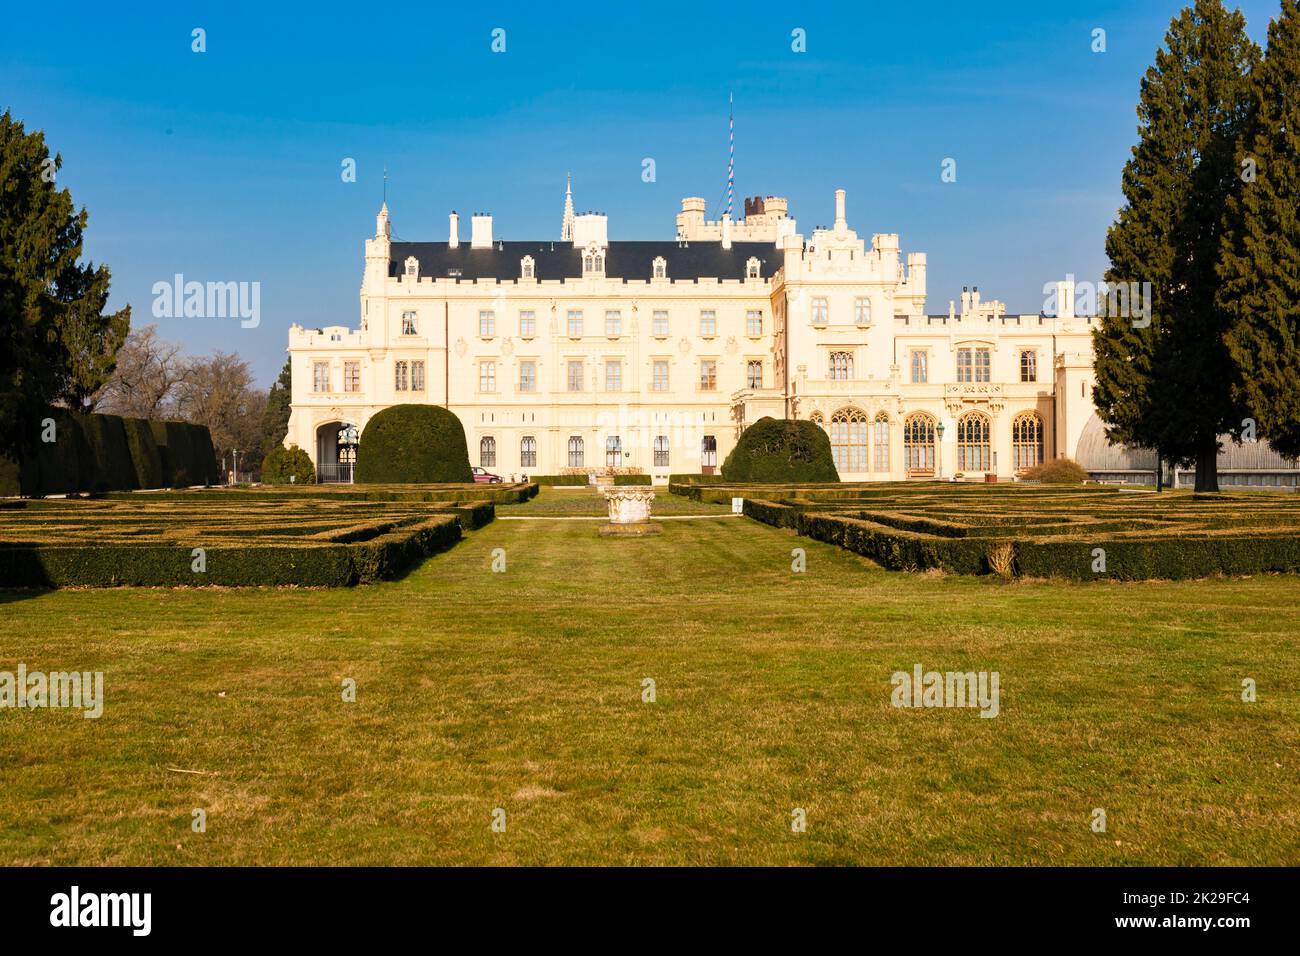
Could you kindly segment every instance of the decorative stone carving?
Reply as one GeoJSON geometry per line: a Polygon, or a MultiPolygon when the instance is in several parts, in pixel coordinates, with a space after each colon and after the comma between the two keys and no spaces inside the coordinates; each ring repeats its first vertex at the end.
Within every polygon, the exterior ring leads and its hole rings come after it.
{"type": "Polygon", "coordinates": [[[737,350],[737,343],[735,337],[732,336],[727,339],[725,350],[728,355],[734,355],[737,350]]]}
{"type": "Polygon", "coordinates": [[[651,503],[655,497],[654,491],[644,486],[626,486],[604,492],[608,507],[609,519],[612,524],[633,524],[648,521],[651,514],[651,503]]]}
{"type": "Polygon", "coordinates": [[[513,351],[512,339],[508,336],[503,339],[501,347],[501,353],[507,356],[511,355],[513,351]]]}
{"type": "Polygon", "coordinates": [[[682,337],[679,343],[679,351],[683,354],[689,353],[691,349],[691,344],[688,338],[682,337]]]}
{"type": "Polygon", "coordinates": [[[467,348],[467,344],[463,338],[458,338],[454,346],[454,349],[458,357],[462,357],[466,354],[467,348]]]}

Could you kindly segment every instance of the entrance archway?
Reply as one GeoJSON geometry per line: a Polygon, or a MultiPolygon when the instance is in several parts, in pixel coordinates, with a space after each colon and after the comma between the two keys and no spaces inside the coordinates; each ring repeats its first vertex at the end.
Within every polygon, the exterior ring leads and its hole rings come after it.
{"type": "Polygon", "coordinates": [[[316,434],[317,449],[316,462],[317,481],[321,483],[341,482],[350,483],[354,481],[359,442],[359,430],[354,423],[335,421],[318,426],[316,434]]]}

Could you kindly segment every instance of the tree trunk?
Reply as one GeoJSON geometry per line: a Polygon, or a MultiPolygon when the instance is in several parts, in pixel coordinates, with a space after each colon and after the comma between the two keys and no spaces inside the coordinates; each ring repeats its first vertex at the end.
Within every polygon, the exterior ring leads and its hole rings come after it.
{"type": "Polygon", "coordinates": [[[1217,436],[1211,436],[1202,446],[1197,455],[1196,466],[1195,492],[1218,492],[1219,488],[1217,476],[1217,436]]]}

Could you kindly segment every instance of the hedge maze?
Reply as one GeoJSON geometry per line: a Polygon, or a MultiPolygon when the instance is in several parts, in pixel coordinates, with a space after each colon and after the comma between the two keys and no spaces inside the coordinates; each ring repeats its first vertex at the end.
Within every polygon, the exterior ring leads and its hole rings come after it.
{"type": "Polygon", "coordinates": [[[1005,577],[1146,580],[1300,571],[1300,497],[1254,493],[1198,495],[1183,492],[1131,493],[1104,487],[1043,487],[946,484],[741,485],[722,483],[685,482],[673,485],[673,491],[707,501],[725,502],[743,496],[746,516],[860,553],[889,569],[913,571],[933,569],[968,575],[995,574],[1005,577]]]}
{"type": "Polygon", "coordinates": [[[480,490],[474,486],[333,491],[319,486],[280,492],[240,489],[103,495],[88,499],[13,500],[0,503],[0,587],[135,586],[347,586],[400,577],[426,557],[455,544],[464,533],[494,520],[494,501],[521,500],[536,492],[536,486],[516,485],[480,490]]]}

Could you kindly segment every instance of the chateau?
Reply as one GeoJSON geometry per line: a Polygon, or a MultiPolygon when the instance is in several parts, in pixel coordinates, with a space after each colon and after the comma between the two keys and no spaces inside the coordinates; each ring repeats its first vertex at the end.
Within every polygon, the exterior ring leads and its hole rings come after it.
{"type": "Polygon", "coordinates": [[[474,214],[464,241],[455,211],[443,242],[394,242],[386,202],[365,245],[359,327],[291,328],[292,410],[286,442],[308,450],[322,480],[349,480],[368,418],[389,405],[405,402],[445,405],[463,421],[472,463],[506,477],[618,468],[664,479],[671,473],[708,473],[718,469],[746,424],[766,415],[814,420],[827,430],[843,480],[995,476],[1007,481],[1027,465],[1074,453],[1093,414],[1090,319],[1073,315],[1073,285],[1057,283],[1055,315],[1012,315],[971,288],[939,314],[926,313],[926,254],[901,252],[897,234],[874,234],[869,243],[848,225],[844,190],[835,193],[833,225],[801,235],[783,197],[747,198],[742,219],[706,220],[704,199],[683,199],[672,241],[611,240],[605,214],[575,214],[568,189],[558,239],[506,242],[494,236],[491,215],[474,214]]]}

